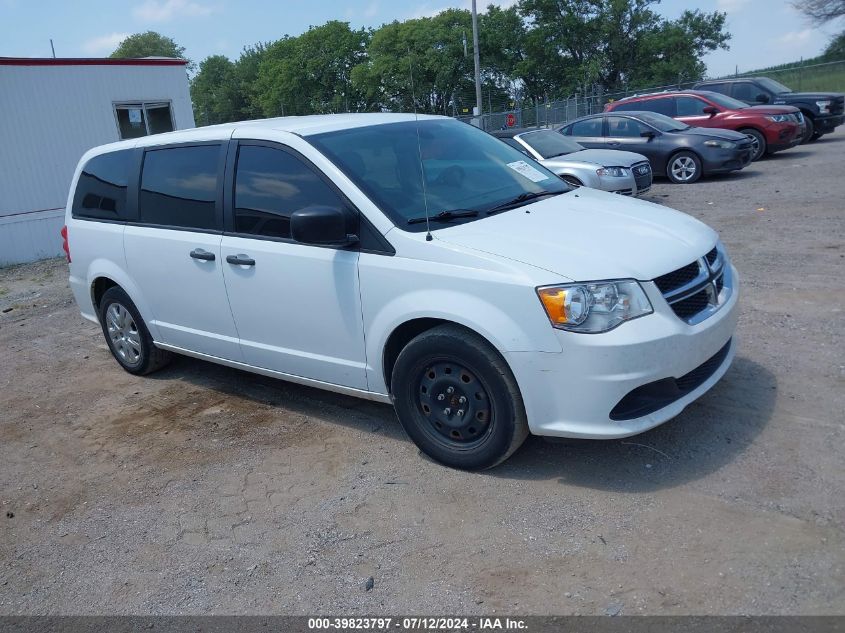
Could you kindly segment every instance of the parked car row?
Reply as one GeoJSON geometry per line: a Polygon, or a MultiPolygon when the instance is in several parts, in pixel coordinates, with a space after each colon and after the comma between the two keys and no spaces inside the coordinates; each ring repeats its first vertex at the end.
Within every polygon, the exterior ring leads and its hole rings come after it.
{"type": "MultiPolygon", "coordinates": [[[[743,79],[700,82],[693,90],[670,91],[632,96],[607,104],[603,113],[580,117],[557,130],[563,135],[585,149],[618,150],[637,153],[648,159],[653,173],[676,183],[693,183],[703,176],[740,170],[753,161],[816,139],[842,124],[845,95],[821,93],[793,93],[785,86],[767,78],[743,78],[743,79]]],[[[600,161],[621,163],[631,157],[614,159],[606,154],[600,161]]],[[[527,134],[511,135],[520,145],[527,134]]],[[[600,182],[598,188],[614,190],[600,182]]],[[[586,186],[597,186],[583,181],[586,186]]]]}

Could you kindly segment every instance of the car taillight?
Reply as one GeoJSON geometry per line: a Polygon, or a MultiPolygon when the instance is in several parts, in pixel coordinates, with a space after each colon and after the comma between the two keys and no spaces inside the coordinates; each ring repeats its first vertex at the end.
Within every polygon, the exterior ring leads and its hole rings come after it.
{"type": "Polygon", "coordinates": [[[71,256],[69,247],[68,232],[68,228],[65,224],[61,230],[61,235],[63,239],[62,247],[66,255],[68,263],[72,262],[71,261],[71,256]]]}

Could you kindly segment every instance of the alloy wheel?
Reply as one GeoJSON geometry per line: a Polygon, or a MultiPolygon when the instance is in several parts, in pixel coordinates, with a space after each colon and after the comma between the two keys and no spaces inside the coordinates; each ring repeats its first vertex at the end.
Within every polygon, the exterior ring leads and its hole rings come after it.
{"type": "Polygon", "coordinates": [[[142,354],[141,338],[136,324],[131,314],[122,304],[115,302],[108,307],[106,314],[106,322],[108,334],[114,351],[127,365],[136,365],[140,363],[142,354]]]}
{"type": "Polygon", "coordinates": [[[681,156],[672,161],[671,170],[673,175],[678,181],[687,182],[695,176],[697,169],[695,162],[691,157],[685,156],[681,156]]]}

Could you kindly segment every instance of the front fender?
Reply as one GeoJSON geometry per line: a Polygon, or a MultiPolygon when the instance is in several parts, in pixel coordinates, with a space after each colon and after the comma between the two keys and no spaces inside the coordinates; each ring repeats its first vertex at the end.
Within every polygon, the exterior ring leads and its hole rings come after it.
{"type": "Polygon", "coordinates": [[[498,304],[483,297],[456,290],[412,290],[392,298],[380,306],[370,306],[369,315],[366,305],[364,313],[365,321],[368,382],[371,391],[387,393],[384,371],[384,352],[388,339],[397,328],[410,321],[423,318],[437,319],[462,325],[483,337],[501,354],[517,351],[561,352],[560,344],[551,327],[533,288],[524,288],[522,293],[515,293],[512,299],[498,304]],[[509,307],[507,312],[500,305],[509,307]]]}

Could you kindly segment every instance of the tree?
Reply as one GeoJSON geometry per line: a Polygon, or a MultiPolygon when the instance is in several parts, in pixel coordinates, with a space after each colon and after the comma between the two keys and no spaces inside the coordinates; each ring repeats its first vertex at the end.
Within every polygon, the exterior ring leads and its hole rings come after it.
{"type": "Polygon", "coordinates": [[[680,77],[687,81],[699,78],[705,70],[700,57],[708,51],[726,47],[730,35],[724,31],[725,14],[686,10],[676,21],[666,20],[650,8],[658,0],[521,0],[519,7],[521,14],[533,25],[528,34],[529,62],[538,84],[547,87],[559,96],[565,96],[580,86],[598,84],[611,91],[629,86],[675,81],[680,77]]]}
{"type": "Polygon", "coordinates": [[[369,108],[409,111],[415,107],[422,112],[451,114],[455,96],[472,88],[473,64],[471,55],[464,56],[463,37],[472,33],[470,13],[466,10],[448,9],[433,17],[420,18],[383,25],[372,34],[366,62],[356,67],[352,73],[352,84],[361,92],[369,108]]]}
{"type": "Polygon", "coordinates": [[[823,58],[831,60],[839,60],[845,58],[845,30],[836,36],[830,41],[823,54],[823,58]]]}
{"type": "Polygon", "coordinates": [[[821,24],[845,16],[845,0],[800,0],[792,3],[793,7],[807,16],[816,24],[821,24]]]}
{"type": "MultiPolygon", "coordinates": [[[[172,39],[153,31],[148,31],[131,35],[122,41],[110,57],[115,58],[137,58],[155,56],[185,59],[185,48],[180,46],[172,39]]],[[[189,59],[188,70],[194,70],[194,64],[189,59]]]]}
{"type": "Polygon", "coordinates": [[[256,85],[256,100],[265,116],[355,111],[362,107],[362,95],[352,81],[353,69],[364,61],[370,36],[366,29],[352,30],[346,22],[331,21],[319,27],[313,27],[298,37],[286,36],[267,47],[259,64],[256,85]]]}
{"type": "Polygon", "coordinates": [[[191,96],[193,104],[195,121],[201,125],[206,125],[234,121],[239,119],[239,115],[244,105],[242,96],[238,89],[235,74],[235,65],[226,57],[222,55],[215,55],[206,58],[200,63],[199,71],[191,82],[191,96]]]}

